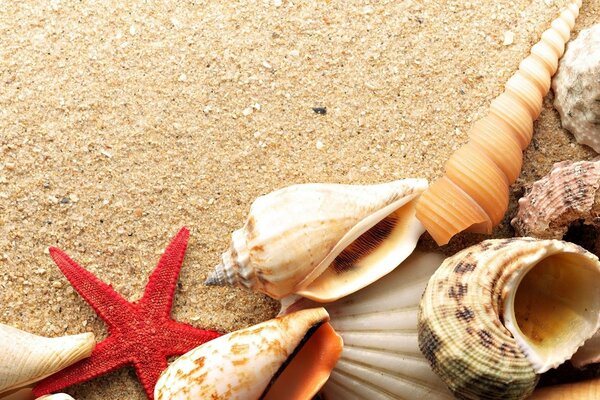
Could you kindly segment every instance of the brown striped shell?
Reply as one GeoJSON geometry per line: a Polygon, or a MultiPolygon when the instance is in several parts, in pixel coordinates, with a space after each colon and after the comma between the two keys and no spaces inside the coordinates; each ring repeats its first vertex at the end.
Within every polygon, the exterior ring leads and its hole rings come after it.
{"type": "Polygon", "coordinates": [[[589,226],[595,229],[600,228],[600,168],[600,158],[593,161],[567,161],[556,163],[550,173],[534,183],[527,195],[519,200],[519,209],[517,215],[511,222],[518,236],[531,236],[540,238],[561,239],[565,236],[570,225],[575,223],[589,226]]]}
{"type": "Polygon", "coordinates": [[[540,41],[532,47],[530,55],[522,61],[517,72],[508,80],[504,92],[491,102],[489,114],[474,124],[469,133],[470,141],[454,153],[445,165],[445,175],[430,186],[418,200],[416,215],[436,242],[441,245],[447,243],[453,235],[466,230],[479,233],[491,233],[493,227],[501,221],[508,207],[508,188],[518,177],[522,163],[522,152],[528,145],[533,135],[533,122],[540,114],[544,97],[550,88],[551,77],[556,71],[559,59],[562,55],[581,5],[581,0],[573,0],[552,23],[550,28],[543,33],[540,41]]]}
{"type": "Polygon", "coordinates": [[[580,346],[595,333],[600,325],[600,264],[596,256],[573,244],[556,240],[539,240],[531,238],[488,240],[464,250],[445,260],[429,281],[421,300],[418,327],[419,347],[433,369],[457,397],[465,399],[522,399],[533,393],[539,374],[559,365],[571,357],[580,346]]]}

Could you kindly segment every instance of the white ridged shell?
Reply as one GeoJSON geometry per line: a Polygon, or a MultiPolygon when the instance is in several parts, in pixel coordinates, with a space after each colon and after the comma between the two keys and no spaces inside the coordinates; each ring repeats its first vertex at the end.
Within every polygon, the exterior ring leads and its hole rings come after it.
{"type": "MultiPolygon", "coordinates": [[[[427,361],[419,351],[417,339],[417,317],[419,301],[430,277],[445,258],[439,254],[415,252],[396,269],[376,282],[355,293],[324,306],[329,312],[332,325],[344,340],[344,348],[341,357],[322,391],[325,400],[360,400],[364,399],[391,400],[399,399],[414,400],[452,399],[453,397],[444,384],[431,369],[427,361]]],[[[283,305],[284,312],[303,307],[311,307],[317,303],[302,298],[288,307],[283,305]]]]}

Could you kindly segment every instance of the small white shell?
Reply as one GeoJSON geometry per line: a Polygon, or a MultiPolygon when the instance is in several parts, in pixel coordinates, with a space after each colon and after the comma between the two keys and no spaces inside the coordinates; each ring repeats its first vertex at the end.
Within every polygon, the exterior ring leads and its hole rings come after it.
{"type": "Polygon", "coordinates": [[[263,292],[277,300],[295,292],[318,301],[332,301],[366,286],[392,270],[411,253],[424,229],[415,216],[414,201],[428,185],[424,179],[406,179],[385,184],[369,185],[306,184],[291,186],[258,198],[251,207],[250,214],[244,227],[234,232],[230,249],[222,255],[222,260],[206,283],[211,284],[240,286],[263,292]]]}
{"type": "Polygon", "coordinates": [[[95,345],[94,335],[90,333],[52,338],[37,336],[6,325],[0,324],[0,394],[20,388],[42,379],[90,355],[95,345]]]}
{"type": "Polygon", "coordinates": [[[326,381],[342,350],[342,341],[327,322],[329,318],[327,312],[321,308],[300,311],[222,336],[207,343],[181,356],[163,373],[156,384],[154,396],[156,400],[176,400],[215,399],[242,400],[273,400],[287,398],[310,400],[326,381]],[[281,391],[285,392],[285,397],[281,395],[281,391]]]}
{"type": "Polygon", "coordinates": [[[560,62],[558,71],[552,83],[555,94],[555,100],[554,104],[561,117],[562,126],[574,135],[578,143],[589,146],[600,154],[600,24],[596,24],[580,32],[577,38],[568,44],[566,51],[560,62]]]}
{"type": "Polygon", "coordinates": [[[75,400],[70,395],[62,393],[59,393],[55,394],[43,396],[35,400],[75,400]]]}

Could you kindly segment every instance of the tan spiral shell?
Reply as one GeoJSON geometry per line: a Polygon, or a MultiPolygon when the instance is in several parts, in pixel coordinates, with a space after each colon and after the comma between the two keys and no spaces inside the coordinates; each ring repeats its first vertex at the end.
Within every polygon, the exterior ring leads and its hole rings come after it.
{"type": "Polygon", "coordinates": [[[530,238],[488,240],[464,250],[445,260],[429,281],[421,300],[418,327],[419,347],[433,369],[457,397],[467,399],[523,399],[532,393],[538,380],[538,375],[567,361],[585,341],[594,335],[600,324],[600,263],[596,256],[571,243],[555,240],[541,240],[530,238]]]}
{"type": "Polygon", "coordinates": [[[534,120],[539,116],[544,98],[550,87],[552,75],[556,72],[558,61],[569,38],[581,5],[581,0],[573,0],[552,23],[550,28],[543,33],[540,41],[532,47],[530,55],[522,61],[517,72],[508,80],[504,92],[492,101],[488,115],[474,124],[469,133],[470,141],[454,153],[445,165],[445,175],[429,187],[417,201],[416,216],[439,245],[446,244],[452,236],[465,230],[478,233],[491,233],[492,228],[501,221],[508,207],[508,188],[518,177],[522,163],[522,152],[528,145],[532,137],[534,120]]]}

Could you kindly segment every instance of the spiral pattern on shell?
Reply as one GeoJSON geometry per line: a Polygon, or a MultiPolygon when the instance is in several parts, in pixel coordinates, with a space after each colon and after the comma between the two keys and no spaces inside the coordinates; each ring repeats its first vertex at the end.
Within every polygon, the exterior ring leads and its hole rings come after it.
{"type": "Polygon", "coordinates": [[[445,260],[429,281],[421,300],[418,327],[419,347],[433,369],[457,397],[463,399],[522,399],[533,393],[539,374],[556,367],[572,356],[580,346],[596,332],[600,323],[600,293],[596,290],[600,280],[600,263],[597,257],[574,244],[555,240],[539,240],[531,238],[512,238],[486,241],[466,249],[445,260]]]}
{"type": "Polygon", "coordinates": [[[533,135],[533,122],[540,114],[544,97],[550,89],[552,75],[556,72],[559,59],[562,55],[581,5],[581,0],[574,0],[561,13],[541,36],[541,40],[531,48],[531,54],[520,63],[518,71],[509,79],[502,94],[492,101],[488,115],[475,123],[469,132],[469,141],[452,155],[445,165],[445,175],[430,186],[420,197],[417,204],[416,215],[436,242],[440,245],[445,244],[456,234],[466,230],[473,232],[490,234],[493,227],[501,221],[508,207],[508,188],[518,177],[522,164],[522,152],[528,145],[533,135]]]}

